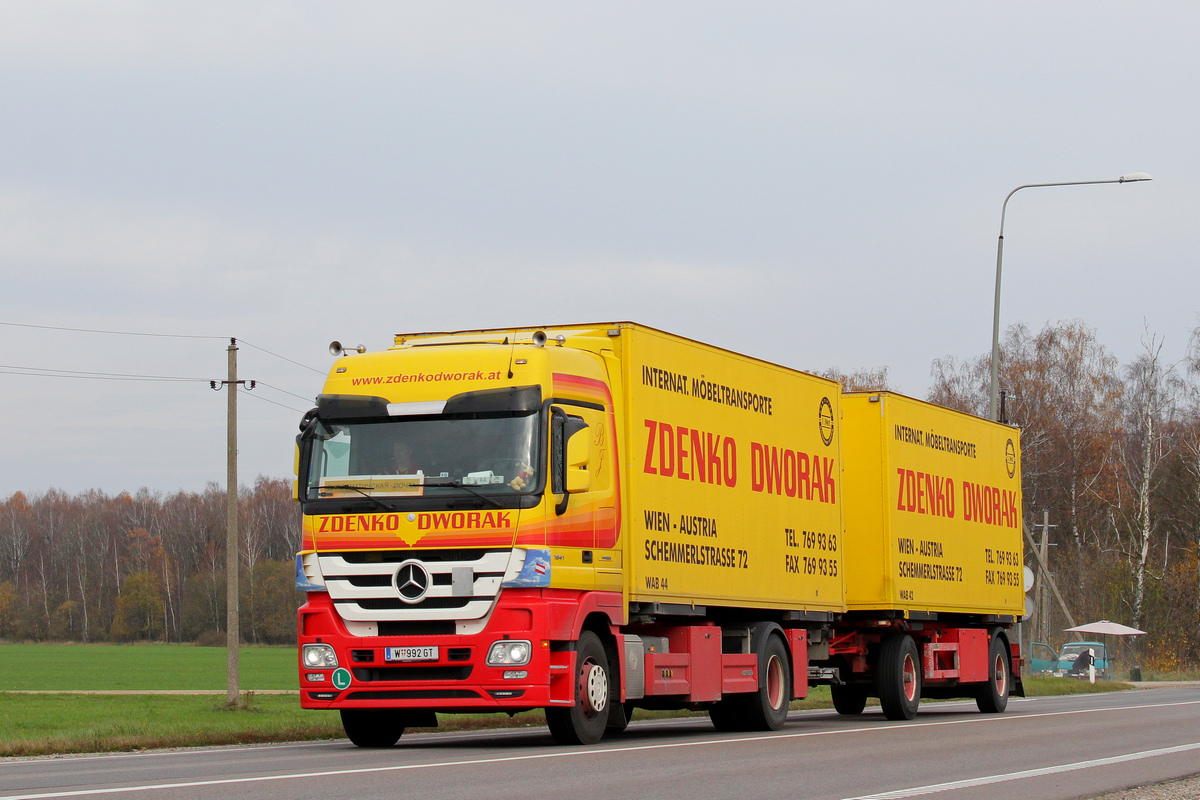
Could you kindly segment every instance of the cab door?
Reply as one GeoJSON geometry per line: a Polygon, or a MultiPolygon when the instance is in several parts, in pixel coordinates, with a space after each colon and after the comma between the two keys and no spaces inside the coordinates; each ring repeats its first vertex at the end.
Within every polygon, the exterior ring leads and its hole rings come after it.
{"type": "Polygon", "coordinates": [[[548,486],[551,500],[547,545],[580,549],[566,557],[581,568],[594,570],[596,589],[618,591],[622,588],[620,552],[617,548],[619,529],[613,448],[608,412],[602,408],[565,403],[552,406],[548,486]]]}

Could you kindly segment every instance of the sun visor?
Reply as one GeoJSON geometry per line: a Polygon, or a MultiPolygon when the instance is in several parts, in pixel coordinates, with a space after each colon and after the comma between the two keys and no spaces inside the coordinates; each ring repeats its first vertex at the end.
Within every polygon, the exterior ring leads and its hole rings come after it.
{"type": "Polygon", "coordinates": [[[483,390],[458,394],[451,397],[446,403],[444,411],[449,414],[503,412],[527,412],[540,410],[542,397],[540,385],[528,386],[483,390]]]}
{"type": "Polygon", "coordinates": [[[319,417],[326,420],[337,420],[376,417],[387,417],[389,402],[386,398],[374,396],[327,394],[319,394],[316,399],[319,417]]]}

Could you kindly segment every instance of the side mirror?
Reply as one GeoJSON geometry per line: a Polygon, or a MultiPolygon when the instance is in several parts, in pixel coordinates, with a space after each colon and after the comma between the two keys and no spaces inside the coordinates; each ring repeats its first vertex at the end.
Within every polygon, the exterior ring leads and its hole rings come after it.
{"type": "Polygon", "coordinates": [[[560,407],[552,407],[551,413],[550,489],[553,494],[562,494],[562,498],[555,504],[555,512],[559,517],[566,512],[570,494],[586,491],[590,488],[590,474],[587,469],[589,449],[589,437],[576,435],[588,431],[588,425],[581,417],[570,415],[560,407]]]}
{"type": "Polygon", "coordinates": [[[567,442],[566,475],[566,493],[571,494],[588,491],[590,487],[590,472],[588,468],[589,454],[589,437],[585,435],[577,435],[587,430],[586,426],[576,432],[567,442]]]}

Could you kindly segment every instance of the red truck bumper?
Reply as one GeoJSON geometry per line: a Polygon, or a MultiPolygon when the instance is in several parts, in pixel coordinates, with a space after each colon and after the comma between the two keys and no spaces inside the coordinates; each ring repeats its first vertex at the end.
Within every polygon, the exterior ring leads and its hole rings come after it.
{"type": "Polygon", "coordinates": [[[574,652],[552,652],[549,634],[548,612],[538,589],[503,591],[482,633],[466,635],[353,636],[347,631],[327,594],[313,592],[298,613],[299,644],[298,649],[301,706],[309,709],[354,708],[397,708],[451,711],[508,711],[571,703],[571,687],[563,680],[570,675],[574,652]],[[529,641],[532,650],[529,664],[492,667],[485,662],[493,644],[504,639],[529,641]],[[305,667],[302,660],[303,644],[322,643],[333,647],[341,669],[305,667]],[[385,648],[437,648],[436,660],[412,661],[388,661],[385,648]]]}

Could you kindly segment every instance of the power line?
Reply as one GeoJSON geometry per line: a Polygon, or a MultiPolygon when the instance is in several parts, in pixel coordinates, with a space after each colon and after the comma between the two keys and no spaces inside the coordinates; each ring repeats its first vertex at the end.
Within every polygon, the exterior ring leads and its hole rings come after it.
{"type": "MultiPolygon", "coordinates": [[[[207,335],[171,334],[93,329],[8,322],[0,322],[4,326],[36,329],[124,336],[211,340],[232,338],[223,336],[207,335]]],[[[242,339],[236,339],[240,343],[297,366],[324,375],[325,372],[266,349],[242,339]]]]}
{"type": "Polygon", "coordinates": [[[242,339],[236,340],[241,344],[248,346],[272,356],[309,370],[318,374],[325,375],[326,372],[309,366],[273,352],[242,339]]]}
{"type": "Polygon", "coordinates": [[[3,326],[50,330],[103,334],[109,335],[136,336],[164,338],[209,339],[222,339],[229,338],[224,336],[202,335],[170,334],[120,331],[66,327],[6,322],[0,322],[3,326]]]}
{"type": "Polygon", "coordinates": [[[133,374],[94,372],[32,367],[17,365],[6,365],[0,364],[0,373],[39,377],[49,377],[108,380],[184,382],[209,381],[205,378],[176,376],[164,376],[133,374]]]}
{"type": "Polygon", "coordinates": [[[242,389],[240,394],[265,402],[302,414],[306,411],[303,409],[297,409],[292,407],[255,394],[246,389],[242,389]]]}
{"type": "Polygon", "coordinates": [[[266,383],[260,380],[256,382],[260,386],[266,387],[306,402],[311,402],[312,398],[299,395],[293,393],[275,386],[266,383]]]}
{"type": "MultiPolygon", "coordinates": [[[[176,376],[164,376],[67,370],[60,369],[31,367],[19,365],[8,365],[0,364],[0,374],[9,374],[33,377],[48,377],[101,380],[163,382],[207,382],[212,383],[210,379],[194,377],[176,376]]],[[[302,396],[261,381],[256,381],[256,385],[271,389],[306,402],[311,402],[311,398],[302,396]]],[[[297,409],[278,403],[274,404],[303,413],[302,409],[297,409]]],[[[261,397],[265,402],[274,402],[261,397]]]]}

